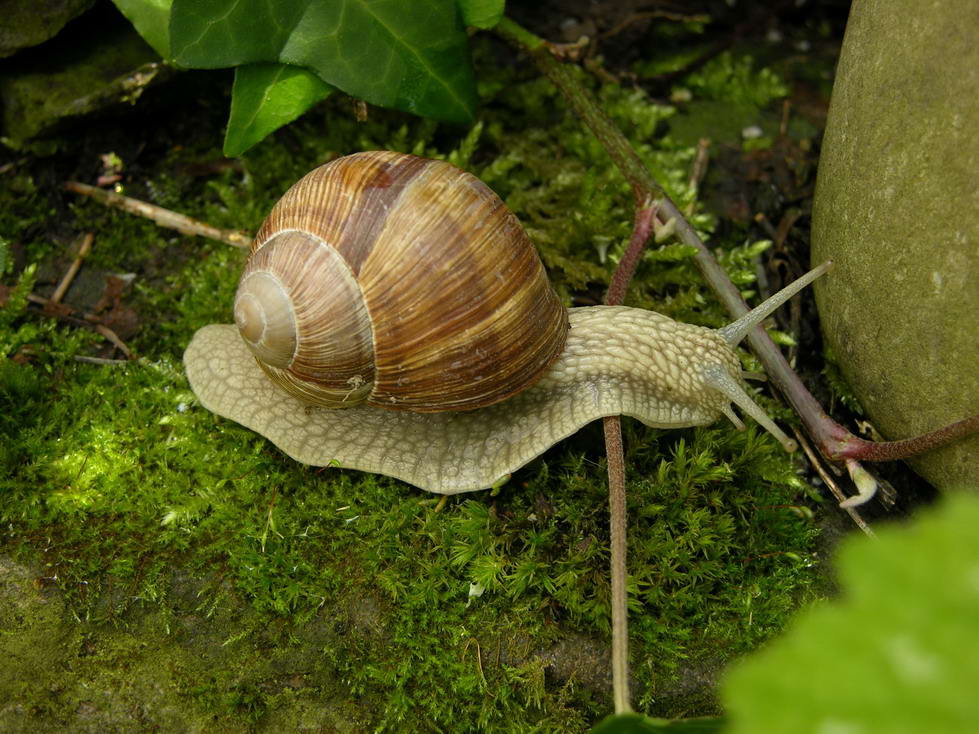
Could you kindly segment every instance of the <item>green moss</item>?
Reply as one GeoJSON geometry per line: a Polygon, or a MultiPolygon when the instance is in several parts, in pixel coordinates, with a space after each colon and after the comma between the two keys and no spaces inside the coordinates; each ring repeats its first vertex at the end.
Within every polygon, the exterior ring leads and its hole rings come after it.
{"type": "MultiPolygon", "coordinates": [[[[455,497],[436,512],[436,498],[388,478],[296,465],[251,431],[203,411],[190,393],[178,360],[193,331],[207,322],[226,321],[242,253],[222,245],[179,237],[86,201],[72,203],[73,226],[99,232],[93,265],[141,273],[132,300],[143,326],[131,343],[141,358],[124,366],[93,366],[72,361],[97,338],[8,305],[0,318],[0,416],[3,488],[0,552],[37,565],[50,588],[33,601],[46,611],[19,620],[0,645],[20,666],[0,698],[23,703],[39,726],[67,727],[85,704],[124,722],[139,700],[144,724],[165,730],[317,727],[339,731],[390,730],[581,731],[609,710],[603,643],[609,632],[607,499],[600,430],[591,426],[518,473],[497,492],[455,497]],[[20,685],[34,666],[46,670],[41,688],[20,685]],[[34,355],[28,367],[8,359],[30,342],[34,355]]],[[[767,436],[720,426],[677,432],[654,431],[626,420],[629,472],[632,668],[642,708],[662,715],[714,707],[708,687],[687,696],[666,693],[692,669],[711,668],[767,639],[811,592],[814,527],[793,461],[767,436]]],[[[297,177],[341,150],[386,147],[447,158],[474,171],[498,191],[527,225],[563,298],[600,296],[630,234],[632,197],[607,158],[543,81],[517,81],[498,71],[486,74],[483,120],[468,132],[374,110],[368,123],[353,122],[334,100],[251,150],[238,169],[226,168],[204,184],[181,177],[180,164],[213,154],[218,140],[192,140],[168,153],[137,194],[221,226],[254,230],[277,196],[297,177]]],[[[703,286],[686,249],[669,243],[647,254],[629,301],[698,323],[719,324],[727,320],[703,286]]],[[[625,89],[602,87],[603,103],[682,206],[694,199],[686,180],[694,151],[656,133],[674,112],[625,89]]],[[[4,220],[15,228],[49,220],[45,203],[26,178],[4,220]]],[[[739,286],[751,287],[750,262],[764,245],[713,241],[739,286]]],[[[698,212],[693,223],[709,235],[712,217],[698,212]]],[[[49,254],[41,244],[26,249],[33,260],[49,254]]],[[[2,623],[17,616],[3,607],[2,623]]]]}
{"type": "Polygon", "coordinates": [[[787,85],[776,72],[766,67],[756,69],[754,59],[749,55],[736,56],[729,52],[724,52],[687,76],[684,83],[696,95],[710,99],[761,108],[773,101],[786,96],[789,90],[787,85]]]}
{"type": "MultiPolygon", "coordinates": [[[[788,95],[790,89],[778,72],[766,66],[760,67],[751,56],[742,52],[724,52],[686,76],[674,90],[673,97],[686,100],[670,126],[670,136],[680,144],[695,145],[699,139],[707,139],[717,143],[742,144],[747,149],[769,148],[778,128],[780,118],[773,113],[773,102],[788,95]],[[742,141],[742,131],[750,126],[760,126],[764,137],[742,141]]],[[[805,130],[793,128],[792,133],[804,134],[805,130]]]]}

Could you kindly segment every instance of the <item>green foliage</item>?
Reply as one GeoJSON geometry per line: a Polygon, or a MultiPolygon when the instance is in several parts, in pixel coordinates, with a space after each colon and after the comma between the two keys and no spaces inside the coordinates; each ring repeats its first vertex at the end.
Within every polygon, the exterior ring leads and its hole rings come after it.
{"type": "Polygon", "coordinates": [[[711,48],[709,44],[699,43],[691,38],[678,47],[658,52],[650,58],[638,63],[635,71],[642,77],[653,77],[678,72],[687,68],[701,57],[710,52],[711,48]]]}
{"type": "MultiPolygon", "coordinates": [[[[747,150],[770,147],[774,132],[778,129],[778,118],[768,109],[773,101],[788,95],[788,86],[778,73],[769,67],[757,68],[752,56],[739,52],[724,52],[686,76],[674,88],[673,97],[686,100],[681,106],[681,112],[671,123],[670,133],[678,142],[693,145],[701,138],[737,144],[747,150]],[[750,126],[759,126],[763,133],[761,137],[745,140],[741,131],[750,126]]],[[[706,50],[691,51],[688,47],[682,47],[677,53],[681,68],[706,50]]],[[[667,67],[664,71],[675,70],[667,67]]]]}
{"type": "Polygon", "coordinates": [[[117,7],[135,27],[137,31],[150,46],[164,59],[170,59],[170,46],[169,23],[173,0],[112,0],[117,7]]]}
{"type": "Polygon", "coordinates": [[[660,719],[654,719],[638,714],[621,714],[608,717],[590,731],[590,734],[716,734],[722,730],[723,720],[715,718],[709,719],[690,719],[671,721],[660,719]]]}
{"type": "Polygon", "coordinates": [[[417,0],[409,5],[346,0],[324,3],[311,0],[285,0],[271,4],[258,0],[174,0],[169,28],[171,53],[176,64],[197,68],[217,68],[252,63],[281,63],[310,68],[326,83],[373,104],[400,109],[448,121],[469,122],[474,117],[475,89],[465,30],[454,0],[417,0]]]}
{"type": "Polygon", "coordinates": [[[26,356],[33,354],[42,343],[52,340],[58,340],[59,348],[52,354],[46,367],[52,370],[60,366],[84,345],[91,343],[91,334],[84,332],[74,332],[61,329],[52,321],[39,322],[22,318],[28,306],[28,297],[35,283],[36,266],[30,265],[19,274],[17,282],[6,295],[6,301],[0,308],[0,365],[4,364],[5,360],[24,351],[26,356]]]}
{"type": "Polygon", "coordinates": [[[399,109],[440,120],[468,123],[475,117],[476,91],[464,25],[491,29],[503,15],[504,0],[427,0],[404,5],[352,0],[324,3],[313,0],[292,0],[270,4],[257,0],[113,0],[147,42],[164,58],[189,68],[237,67],[224,151],[229,158],[240,155],[271,132],[292,121],[337,89],[374,104],[399,109]]]}
{"type": "Polygon", "coordinates": [[[24,246],[25,256],[28,262],[34,262],[52,250],[52,242],[43,236],[44,226],[55,215],[50,202],[44,193],[40,191],[34,179],[30,174],[14,170],[7,173],[4,186],[0,187],[0,235],[10,242],[17,242],[24,246]]]}
{"type": "Polygon", "coordinates": [[[280,127],[294,120],[315,104],[329,96],[335,89],[310,71],[301,67],[283,64],[258,63],[239,65],[235,71],[230,113],[223,150],[227,157],[237,157],[280,127]]]}
{"type": "Polygon", "coordinates": [[[837,564],[844,593],[840,600],[822,604],[801,615],[786,635],[731,671],[722,690],[734,733],[839,731],[868,732],[960,732],[973,730],[979,717],[979,701],[975,694],[975,681],[979,679],[979,637],[976,633],[979,603],[979,498],[967,495],[948,496],[941,506],[904,526],[882,530],[878,541],[854,537],[840,551],[837,564]]]}
{"type": "Polygon", "coordinates": [[[36,266],[31,265],[19,274],[17,283],[7,295],[6,301],[0,309],[0,328],[9,326],[25,311],[28,301],[28,296],[33,288],[36,275],[36,266]]]}

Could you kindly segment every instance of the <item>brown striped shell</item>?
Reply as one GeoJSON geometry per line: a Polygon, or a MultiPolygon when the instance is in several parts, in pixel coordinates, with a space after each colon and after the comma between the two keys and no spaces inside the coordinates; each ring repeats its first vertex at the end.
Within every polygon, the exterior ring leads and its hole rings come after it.
{"type": "Polygon", "coordinates": [[[360,403],[419,412],[466,410],[493,404],[530,386],[562,351],[568,328],[567,313],[552,290],[536,251],[515,217],[492,191],[473,176],[449,164],[385,151],[349,155],[314,170],[294,185],[273,208],[256,237],[235,299],[234,313],[239,332],[269,378],[305,402],[328,407],[346,407],[360,403]]]}

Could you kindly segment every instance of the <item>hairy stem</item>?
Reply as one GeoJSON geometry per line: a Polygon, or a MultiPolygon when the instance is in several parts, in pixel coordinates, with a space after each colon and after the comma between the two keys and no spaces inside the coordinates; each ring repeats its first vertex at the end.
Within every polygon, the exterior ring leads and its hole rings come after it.
{"type": "Polygon", "coordinates": [[[852,436],[847,440],[843,441],[837,450],[839,457],[846,459],[853,458],[868,461],[889,461],[915,455],[946,444],[979,431],[979,415],[975,415],[930,432],[908,439],[879,442],[869,441],[852,436]]]}
{"type": "MultiPolygon", "coordinates": [[[[610,522],[610,542],[613,694],[615,713],[630,712],[629,691],[627,592],[626,586],[627,572],[627,523],[624,455],[621,434],[621,423],[618,416],[603,418],[609,480],[610,522]]],[[[656,205],[649,199],[636,209],[633,232],[625,252],[614,274],[605,300],[607,305],[622,305],[627,287],[637,267],[643,250],[652,232],[656,213],[656,205]]]]}
{"type": "Polygon", "coordinates": [[[628,245],[612,277],[605,299],[605,305],[623,305],[627,289],[635,272],[646,244],[652,232],[657,210],[655,203],[651,200],[647,199],[642,206],[636,207],[633,231],[628,245]]]}
{"type": "Polygon", "coordinates": [[[623,451],[620,419],[616,416],[603,418],[603,423],[608,459],[610,515],[611,608],[612,614],[612,668],[614,709],[617,714],[632,711],[629,700],[628,627],[626,578],[627,574],[626,553],[627,521],[623,451]]]}

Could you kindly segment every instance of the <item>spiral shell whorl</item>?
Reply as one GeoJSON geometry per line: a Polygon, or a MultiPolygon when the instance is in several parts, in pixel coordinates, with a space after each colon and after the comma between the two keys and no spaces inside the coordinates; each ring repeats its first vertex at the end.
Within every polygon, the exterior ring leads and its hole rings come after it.
{"type": "Polygon", "coordinates": [[[242,337],[258,359],[268,365],[281,368],[288,366],[294,358],[297,339],[295,317],[289,296],[280,280],[268,272],[252,272],[242,279],[234,303],[234,319],[242,337]]]}
{"type": "Polygon", "coordinates": [[[358,285],[341,257],[323,241],[307,233],[284,229],[260,245],[251,256],[241,280],[235,303],[235,316],[239,331],[260,365],[274,382],[304,401],[327,407],[346,407],[363,402],[372,388],[374,379],[372,336],[370,322],[358,285]]]}

